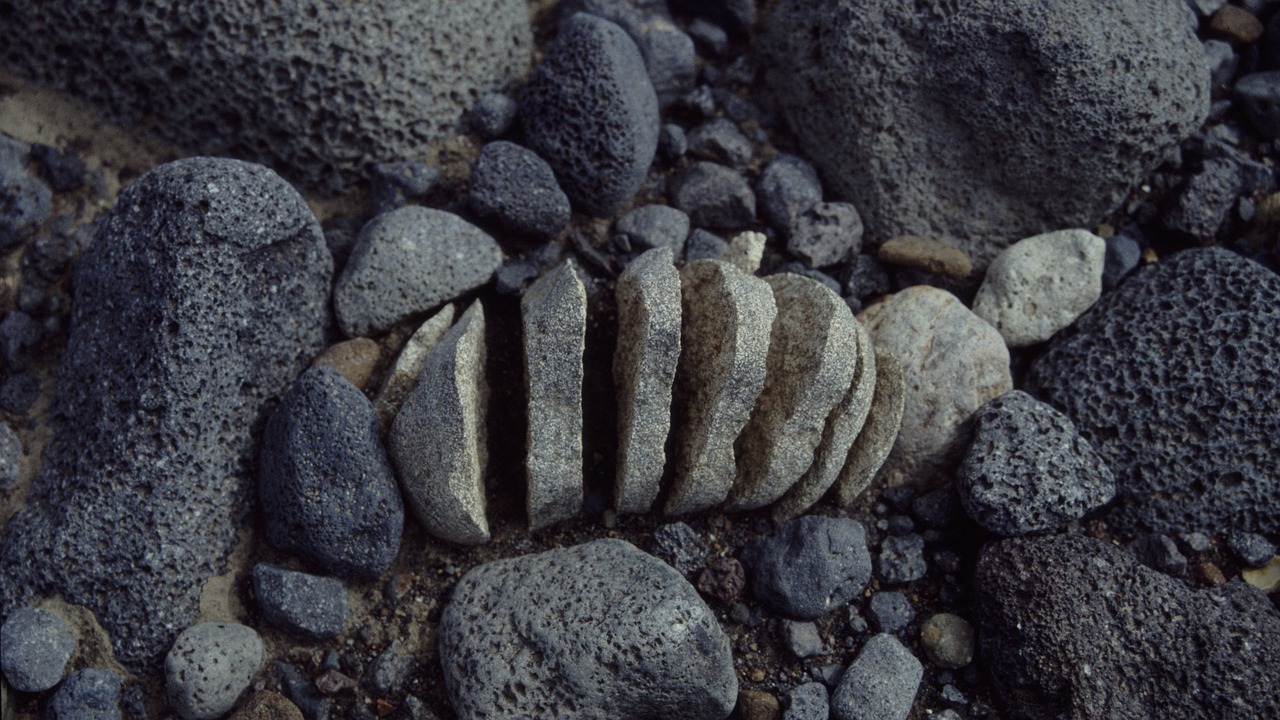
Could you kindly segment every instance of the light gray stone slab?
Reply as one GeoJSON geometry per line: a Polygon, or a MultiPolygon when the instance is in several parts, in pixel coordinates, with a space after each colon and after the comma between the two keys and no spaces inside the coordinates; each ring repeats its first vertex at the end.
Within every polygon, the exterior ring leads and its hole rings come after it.
{"type": "Polygon", "coordinates": [[[834,490],[838,504],[848,508],[867,488],[888,457],[895,443],[902,421],[905,391],[902,366],[893,355],[883,352],[875,352],[876,376],[875,390],[867,420],[848,454],[847,460],[837,480],[834,490]]]}
{"type": "Polygon", "coordinates": [[[454,304],[447,304],[419,327],[405,344],[387,376],[374,401],[375,411],[383,428],[388,429],[407,398],[416,386],[427,355],[453,323],[456,316],[456,310],[454,304]]]}

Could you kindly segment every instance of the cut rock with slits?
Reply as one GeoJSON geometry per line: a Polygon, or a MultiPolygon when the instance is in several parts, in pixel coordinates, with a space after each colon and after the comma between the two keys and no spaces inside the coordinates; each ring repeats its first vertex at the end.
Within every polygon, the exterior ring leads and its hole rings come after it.
{"type": "Polygon", "coordinates": [[[834,490],[839,506],[849,507],[868,487],[893,448],[903,416],[905,390],[902,366],[893,355],[885,352],[875,352],[876,377],[875,390],[866,422],[849,452],[847,461],[840,473],[834,490]]]}
{"type": "Polygon", "coordinates": [[[429,353],[453,323],[456,316],[455,306],[449,303],[423,323],[406,342],[374,401],[375,412],[383,429],[389,428],[404,403],[417,384],[424,364],[429,353]]]}

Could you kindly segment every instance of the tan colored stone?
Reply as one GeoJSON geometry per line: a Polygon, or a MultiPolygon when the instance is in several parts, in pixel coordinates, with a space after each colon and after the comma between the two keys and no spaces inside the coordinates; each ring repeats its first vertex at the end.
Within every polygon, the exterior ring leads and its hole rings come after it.
{"type": "Polygon", "coordinates": [[[1226,4],[1213,14],[1210,20],[1210,30],[1216,35],[1237,44],[1246,45],[1257,42],[1263,35],[1265,28],[1261,21],[1247,9],[1236,5],[1226,4]]]}
{"type": "Polygon", "coordinates": [[[670,428],[672,395],[680,346],[681,323],[680,276],[674,266],[672,249],[664,247],[648,251],[629,264],[617,283],[618,335],[613,367],[618,409],[618,446],[615,507],[619,513],[648,513],[658,496],[666,462],[665,446],[670,428]]]}
{"type": "Polygon", "coordinates": [[[254,694],[242,708],[231,715],[229,720],[303,720],[303,715],[297,706],[279,693],[269,690],[264,690],[254,694]]]}
{"type": "Polygon", "coordinates": [[[755,404],[749,421],[736,443],[738,474],[724,507],[731,512],[759,509],[783,496],[812,466],[830,414],[848,392],[857,369],[857,323],[844,300],[820,283],[797,274],[783,273],[764,278],[773,291],[777,313],[772,323],[764,388],[755,404]]]}
{"type": "Polygon", "coordinates": [[[781,704],[778,699],[769,692],[757,690],[744,689],[739,692],[737,707],[739,716],[744,720],[779,720],[782,716],[781,704]]]}
{"type": "Polygon", "coordinates": [[[720,254],[720,259],[730,263],[746,274],[753,275],[759,271],[763,257],[763,253],[767,239],[763,233],[748,231],[739,234],[730,241],[729,246],[720,254]]]}
{"type": "Polygon", "coordinates": [[[525,377],[528,394],[527,494],[530,529],[535,531],[577,515],[581,510],[584,496],[583,483],[582,415],[583,369],[587,309],[585,289],[574,267],[567,261],[538,280],[526,291],[521,302],[524,336],[525,377]]]}
{"type": "Polygon", "coordinates": [[[338,343],[327,348],[313,361],[312,365],[332,367],[351,383],[362,390],[368,386],[381,355],[381,348],[376,342],[368,338],[359,337],[338,343]]]}
{"type": "Polygon", "coordinates": [[[877,257],[883,262],[889,264],[917,268],[951,277],[962,278],[967,277],[973,270],[972,261],[963,250],[926,237],[911,235],[892,237],[880,246],[877,257]]]}
{"type": "Polygon", "coordinates": [[[389,439],[389,453],[396,467],[408,506],[429,533],[445,541],[467,545],[482,544],[490,539],[484,490],[485,468],[488,460],[486,426],[489,391],[484,371],[486,362],[485,317],[482,304],[477,300],[426,356],[420,379],[394,420],[389,439]]]}
{"type": "Polygon", "coordinates": [[[835,497],[840,506],[849,508],[869,486],[893,448],[902,420],[904,397],[904,378],[900,363],[891,354],[875,352],[876,380],[875,389],[867,419],[849,453],[835,485],[835,497]]]}
{"type": "Polygon", "coordinates": [[[664,507],[667,514],[679,514],[707,509],[725,501],[733,482],[736,468],[734,442],[745,425],[764,385],[772,323],[777,311],[770,285],[721,260],[703,259],[687,264],[681,273],[683,325],[682,351],[677,370],[673,431],[677,440],[672,486],[664,507]]]}
{"type": "Polygon", "coordinates": [[[387,376],[374,401],[375,412],[384,431],[388,429],[404,402],[416,385],[427,355],[453,323],[456,311],[454,305],[450,304],[444,306],[418,328],[404,346],[387,376]]]}
{"type": "Polygon", "coordinates": [[[1244,569],[1241,574],[1245,582],[1266,593],[1270,593],[1280,589],[1280,556],[1274,556],[1264,567],[1255,569],[1244,569]]]}

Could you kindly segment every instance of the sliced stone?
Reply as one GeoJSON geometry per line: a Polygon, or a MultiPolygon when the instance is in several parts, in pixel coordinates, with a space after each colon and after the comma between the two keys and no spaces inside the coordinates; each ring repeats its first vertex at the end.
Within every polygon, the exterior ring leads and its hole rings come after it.
{"type": "Polygon", "coordinates": [[[800,479],[812,465],[829,416],[850,387],[857,368],[857,322],[842,299],[819,283],[798,275],[787,273],[765,278],[773,293],[776,309],[769,344],[765,385],[735,446],[738,462],[738,474],[724,508],[733,512],[760,508],[778,499],[800,479]]]}
{"type": "Polygon", "coordinates": [[[456,314],[455,305],[449,304],[444,306],[418,328],[405,344],[387,376],[374,401],[375,412],[383,429],[388,429],[403,404],[418,382],[427,355],[453,323],[456,314]]]}
{"type": "Polygon", "coordinates": [[[836,499],[840,506],[848,508],[867,488],[890,454],[901,426],[904,407],[905,380],[901,364],[889,353],[876,351],[875,356],[876,378],[875,389],[866,421],[848,454],[846,462],[838,477],[835,487],[836,499]]]}
{"type": "Polygon", "coordinates": [[[746,274],[724,261],[705,259],[688,263],[681,273],[683,318],[682,353],[678,366],[674,410],[676,442],[676,460],[671,489],[664,508],[667,514],[687,513],[710,508],[724,501],[733,483],[736,468],[734,442],[746,423],[764,384],[772,323],[777,311],[771,288],[765,281],[746,274]]]}
{"type": "Polygon", "coordinates": [[[521,300],[524,336],[525,377],[528,394],[527,498],[530,529],[535,531],[574,516],[581,510],[584,496],[583,481],[582,420],[583,357],[586,327],[586,293],[581,280],[571,264],[567,261],[532,284],[521,300]]]}
{"type": "Polygon", "coordinates": [[[832,410],[815,453],[813,464],[773,507],[772,518],[776,525],[800,515],[820,499],[836,481],[847,463],[851,449],[867,423],[877,388],[877,362],[871,337],[859,321],[852,322],[857,365],[851,383],[837,406],[832,410]]]}
{"type": "Polygon", "coordinates": [[[490,538],[484,490],[484,473],[488,458],[486,424],[489,389],[484,371],[486,359],[484,307],[477,300],[427,355],[417,387],[412,391],[392,425],[388,446],[410,509],[430,534],[447,541],[466,545],[486,543],[490,538]]]}
{"type": "Polygon", "coordinates": [[[617,397],[619,427],[615,507],[619,513],[647,513],[657,499],[666,462],[665,446],[671,423],[671,403],[681,338],[680,277],[673,263],[673,254],[670,248],[658,248],[645,253],[627,266],[617,284],[618,336],[613,368],[617,397]]]}

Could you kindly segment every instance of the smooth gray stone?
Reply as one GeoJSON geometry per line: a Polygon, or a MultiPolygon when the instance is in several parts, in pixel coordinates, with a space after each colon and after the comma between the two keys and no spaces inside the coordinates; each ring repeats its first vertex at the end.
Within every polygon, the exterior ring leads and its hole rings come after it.
{"type": "Polygon", "coordinates": [[[47,610],[25,607],[9,615],[0,629],[0,671],[11,686],[18,691],[29,693],[42,692],[55,686],[61,681],[67,665],[78,644],[65,621],[47,610]]]}
{"type": "Polygon", "coordinates": [[[375,409],[381,428],[388,430],[406,400],[418,383],[427,356],[454,322],[456,310],[454,305],[450,304],[443,307],[423,323],[410,337],[401,350],[374,400],[375,409]]]}
{"type": "Polygon", "coordinates": [[[164,667],[168,700],[173,709],[185,720],[215,720],[229,713],[266,660],[263,641],[254,630],[238,623],[206,622],[186,629],[178,637],[165,659],[164,667]]]}
{"type": "Polygon", "coordinates": [[[923,665],[893,635],[879,634],[869,639],[844,674],[830,702],[833,720],[907,720],[923,676],[923,665]]]}

